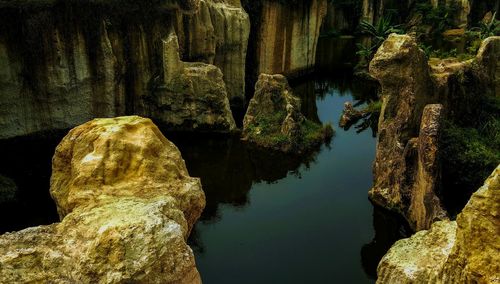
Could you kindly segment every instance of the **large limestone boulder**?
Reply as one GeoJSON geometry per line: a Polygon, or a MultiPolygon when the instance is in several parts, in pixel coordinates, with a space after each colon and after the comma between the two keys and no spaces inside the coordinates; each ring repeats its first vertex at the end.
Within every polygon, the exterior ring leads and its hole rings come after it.
{"type": "Polygon", "coordinates": [[[236,126],[230,107],[222,72],[216,66],[203,63],[182,62],[180,58],[178,39],[176,34],[172,34],[163,41],[163,48],[164,84],[156,90],[149,105],[153,117],[173,130],[193,130],[227,132],[234,130],[236,126]]]}
{"type": "Polygon", "coordinates": [[[382,99],[383,103],[379,123],[376,158],[374,164],[374,185],[369,194],[372,201],[384,207],[400,212],[415,230],[427,229],[433,221],[445,218],[445,214],[436,195],[439,185],[440,169],[438,155],[438,143],[443,111],[441,105],[431,105],[424,109],[434,99],[431,79],[425,54],[418,47],[415,39],[407,35],[400,35],[392,34],[380,47],[370,65],[370,74],[380,82],[382,89],[382,99]]]}
{"type": "Polygon", "coordinates": [[[199,179],[189,177],[183,160],[177,148],[167,140],[150,120],[137,117],[122,117],[110,119],[97,119],[71,130],[57,148],[53,160],[53,175],[51,181],[51,193],[56,203],[62,219],[61,223],[33,228],[0,236],[0,283],[46,282],[57,283],[116,283],[131,282],[154,283],[201,283],[192,251],[186,243],[190,231],[205,205],[205,200],[199,179]]]}
{"type": "Polygon", "coordinates": [[[243,124],[243,139],[261,146],[285,152],[296,152],[298,153],[309,150],[314,147],[321,144],[325,139],[331,137],[333,131],[330,126],[324,127],[317,123],[307,120],[301,112],[301,103],[299,98],[294,96],[286,78],[279,74],[275,75],[261,74],[255,88],[256,90],[254,96],[250,102],[243,124]]]}
{"type": "Polygon", "coordinates": [[[485,183],[472,197],[468,204],[459,215],[456,221],[443,221],[434,223],[429,231],[421,231],[409,238],[397,241],[381,261],[378,267],[378,278],[377,283],[494,283],[499,281],[500,269],[500,241],[498,232],[500,231],[500,164],[485,183]]]}

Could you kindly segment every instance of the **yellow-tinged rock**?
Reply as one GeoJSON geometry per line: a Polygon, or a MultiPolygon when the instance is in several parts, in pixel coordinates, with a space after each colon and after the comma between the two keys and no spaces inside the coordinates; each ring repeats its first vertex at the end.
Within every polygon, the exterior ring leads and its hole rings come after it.
{"type": "Polygon", "coordinates": [[[377,283],[496,283],[500,281],[500,164],[485,183],[472,197],[468,204],[459,215],[456,221],[443,221],[434,223],[430,230],[418,232],[410,238],[401,240],[395,243],[381,261],[378,267],[378,278],[377,283]]]}
{"type": "Polygon", "coordinates": [[[199,217],[205,204],[204,197],[199,179],[190,177],[180,153],[174,144],[167,140],[151,120],[135,116],[107,119],[96,119],[75,128],[64,138],[57,148],[53,160],[51,183],[51,194],[56,203],[60,217],[63,218],[76,207],[89,205],[98,206],[102,199],[109,197],[132,196],[146,199],[161,195],[169,195],[174,197],[179,204],[179,208],[183,211],[191,227],[199,217]]]}
{"type": "Polygon", "coordinates": [[[165,138],[151,120],[134,116],[109,119],[96,119],[74,129],[65,137],[56,150],[53,161],[53,175],[51,181],[51,193],[56,202],[62,219],[61,223],[32,228],[0,236],[0,283],[187,283],[201,283],[192,250],[186,243],[190,231],[205,205],[205,199],[199,179],[189,177],[183,160],[177,148],[165,138]]]}

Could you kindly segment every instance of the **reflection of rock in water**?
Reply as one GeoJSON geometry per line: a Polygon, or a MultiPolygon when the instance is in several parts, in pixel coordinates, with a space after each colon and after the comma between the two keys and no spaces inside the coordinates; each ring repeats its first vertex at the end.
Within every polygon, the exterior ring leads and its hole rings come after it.
{"type": "Polygon", "coordinates": [[[0,218],[0,234],[11,231],[15,231],[29,227],[39,225],[50,224],[59,220],[57,214],[55,205],[50,196],[49,190],[51,170],[51,161],[55,148],[66,132],[50,132],[45,135],[34,135],[27,137],[9,139],[0,141],[0,155],[2,158],[2,163],[0,163],[0,174],[10,178],[15,184],[17,188],[17,193],[14,200],[9,200],[12,202],[3,203],[0,207],[0,216],[9,216],[9,218],[0,218]]]}
{"type": "Polygon", "coordinates": [[[220,204],[230,204],[237,207],[244,207],[248,202],[248,193],[254,183],[263,182],[271,183],[284,178],[290,173],[299,175],[300,165],[308,166],[314,159],[317,152],[312,153],[307,156],[299,158],[281,153],[257,148],[241,142],[238,137],[231,137],[208,135],[175,134],[170,136],[167,132],[166,136],[178,146],[186,163],[190,176],[200,177],[206,195],[207,203],[201,218],[203,222],[214,222],[221,217],[218,210],[220,204]]]}
{"type": "Polygon", "coordinates": [[[379,262],[389,249],[396,241],[411,235],[411,230],[405,221],[399,216],[382,208],[375,206],[373,213],[373,223],[375,235],[372,241],[361,248],[361,258],[364,271],[370,278],[375,279],[377,278],[377,272],[376,270],[379,262]]]}

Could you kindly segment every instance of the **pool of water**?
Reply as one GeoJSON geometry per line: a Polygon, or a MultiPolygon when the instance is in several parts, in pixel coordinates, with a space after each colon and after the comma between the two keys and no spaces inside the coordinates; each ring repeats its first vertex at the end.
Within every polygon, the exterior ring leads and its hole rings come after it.
{"type": "MultiPolygon", "coordinates": [[[[349,61],[353,57],[341,55],[353,51],[353,42],[342,38],[339,44],[323,38],[318,47],[319,73],[292,84],[294,93],[302,98],[302,110],[309,119],[331,124],[338,129],[331,143],[305,157],[297,158],[252,147],[241,142],[238,137],[176,134],[163,131],[180,149],[192,176],[200,177],[207,197],[207,205],[189,240],[195,252],[197,265],[205,283],[371,283],[376,279],[376,266],[389,247],[397,240],[408,235],[409,231],[400,218],[381,209],[374,208],[366,196],[372,184],[372,163],[374,159],[376,141],[370,128],[363,131],[354,127],[346,131],[337,127],[344,102],[353,101],[362,104],[374,93],[365,83],[352,78],[349,61]],[[326,64],[341,61],[341,64],[326,64]]],[[[0,215],[0,234],[42,224],[50,224],[58,221],[56,207],[49,194],[51,161],[55,148],[67,131],[0,141],[0,215]]]]}
{"type": "MultiPolygon", "coordinates": [[[[207,196],[207,207],[191,236],[190,243],[195,251],[197,265],[205,283],[367,283],[374,282],[378,262],[393,242],[407,234],[407,230],[397,217],[372,206],[367,197],[367,193],[372,184],[372,163],[374,159],[376,140],[371,130],[360,132],[353,128],[347,131],[338,129],[330,145],[326,145],[308,157],[298,159],[249,147],[238,140],[219,137],[203,138],[170,137],[180,148],[191,175],[200,177],[207,196]]],[[[353,80],[348,76],[349,72],[339,72],[325,78],[312,77],[294,85],[294,92],[302,98],[304,111],[309,118],[337,126],[345,102],[362,100],[353,80]]]]}

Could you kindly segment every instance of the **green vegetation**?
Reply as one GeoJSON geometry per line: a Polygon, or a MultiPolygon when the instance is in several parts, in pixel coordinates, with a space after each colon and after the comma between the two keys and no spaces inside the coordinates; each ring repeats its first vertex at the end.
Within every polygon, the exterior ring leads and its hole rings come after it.
{"type": "Polygon", "coordinates": [[[304,119],[300,126],[300,133],[297,134],[297,137],[290,137],[282,133],[281,130],[282,122],[285,120],[286,114],[285,112],[278,112],[271,116],[257,116],[254,123],[248,126],[248,139],[253,142],[261,146],[277,150],[281,150],[285,149],[300,152],[306,152],[319,145],[333,136],[333,129],[330,124],[324,125],[319,124],[307,119],[304,119]]]}
{"type": "MultiPolygon", "coordinates": [[[[444,31],[455,27],[454,16],[459,12],[460,8],[457,3],[454,2],[446,4],[441,3],[437,7],[433,7],[431,3],[427,1],[421,1],[416,4],[416,14],[422,18],[420,27],[424,29],[427,27],[431,27],[431,30],[434,35],[441,35],[444,31]]],[[[420,33],[424,32],[421,29],[420,33]]]]}
{"type": "Polygon", "coordinates": [[[491,98],[483,98],[481,105],[481,109],[474,119],[460,119],[450,120],[446,122],[442,138],[442,154],[444,175],[445,179],[444,182],[448,188],[453,188],[449,195],[457,194],[460,195],[465,195],[464,200],[466,201],[472,192],[481,186],[485,180],[500,162],[500,98],[495,97],[491,98]]]}
{"type": "Polygon", "coordinates": [[[392,16],[384,16],[379,19],[374,25],[367,21],[362,20],[359,27],[360,33],[370,37],[371,42],[367,44],[358,43],[357,46],[358,49],[356,53],[360,57],[360,61],[357,67],[366,67],[370,61],[373,57],[376,51],[387,37],[392,33],[404,33],[404,30],[400,28],[402,25],[392,25],[392,16]]]}
{"type": "Polygon", "coordinates": [[[472,28],[468,31],[469,35],[479,37],[480,39],[484,39],[491,36],[499,35],[500,33],[500,22],[496,18],[496,13],[494,13],[491,18],[491,19],[485,21],[481,21],[478,27],[474,27],[472,28]]]}

